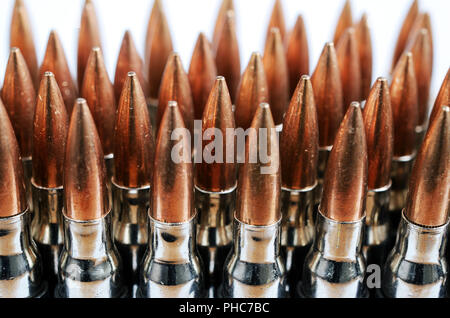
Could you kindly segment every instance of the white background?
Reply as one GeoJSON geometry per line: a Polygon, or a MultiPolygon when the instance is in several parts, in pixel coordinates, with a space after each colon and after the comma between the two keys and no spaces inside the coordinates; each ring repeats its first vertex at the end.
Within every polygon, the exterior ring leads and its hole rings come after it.
{"type": "MultiPolygon", "coordinates": [[[[144,41],[147,23],[153,0],[94,0],[100,21],[105,57],[110,77],[114,77],[115,64],[124,30],[129,29],[132,33],[139,51],[143,53],[144,41]]],[[[50,29],[56,29],[61,37],[72,72],[75,77],[78,30],[83,0],[24,0],[31,17],[39,63],[42,61],[50,29]]],[[[354,20],[358,20],[363,12],[368,12],[374,47],[374,79],[379,76],[387,76],[391,61],[394,47],[401,25],[412,0],[352,0],[354,20]]],[[[186,69],[188,69],[192,52],[198,33],[202,31],[211,37],[221,0],[163,0],[173,39],[175,50],[180,54],[186,69]]],[[[332,39],[336,23],[343,5],[343,0],[282,0],[288,28],[292,28],[298,14],[303,14],[309,38],[311,71],[313,70],[325,42],[332,39]]],[[[242,71],[246,65],[251,53],[256,50],[262,52],[268,23],[274,0],[234,0],[237,13],[238,35],[240,44],[242,71]]],[[[427,11],[431,14],[435,49],[435,63],[431,95],[433,99],[450,65],[450,0],[420,0],[419,8],[423,11],[427,11]]],[[[3,76],[9,52],[9,27],[14,0],[0,0],[0,82],[4,81],[3,76]]]]}

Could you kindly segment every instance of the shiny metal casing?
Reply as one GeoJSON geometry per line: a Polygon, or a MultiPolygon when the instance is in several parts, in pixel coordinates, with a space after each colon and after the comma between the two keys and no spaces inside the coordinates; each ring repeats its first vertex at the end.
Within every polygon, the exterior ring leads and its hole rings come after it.
{"type": "Polygon", "coordinates": [[[442,226],[433,228],[428,228],[416,225],[406,219],[403,213],[402,218],[398,231],[397,241],[387,260],[384,270],[382,284],[383,296],[390,298],[441,298],[446,297],[447,277],[448,270],[445,255],[445,250],[447,237],[448,223],[442,226]]]}
{"type": "Polygon", "coordinates": [[[255,226],[243,223],[235,218],[234,223],[234,239],[233,250],[230,254],[226,262],[224,271],[224,279],[221,288],[221,296],[225,298],[281,298],[286,297],[286,276],[284,262],[280,254],[281,220],[279,222],[269,226],[255,226]]]}
{"type": "Polygon", "coordinates": [[[188,222],[183,223],[171,224],[159,222],[150,217],[150,242],[141,267],[140,284],[137,293],[137,297],[142,298],[201,298],[206,296],[206,291],[204,285],[203,275],[200,260],[195,249],[195,218],[188,222]]]}
{"type": "Polygon", "coordinates": [[[20,214],[12,217],[0,218],[0,298],[28,298],[41,297],[47,292],[47,284],[43,281],[42,274],[42,270],[43,264],[35,244],[32,238],[29,223],[31,215],[28,210],[20,214]]]}
{"type": "Polygon", "coordinates": [[[368,292],[364,282],[366,267],[364,258],[362,252],[362,238],[364,223],[364,218],[354,222],[338,222],[325,217],[319,210],[316,222],[316,235],[311,249],[306,259],[304,266],[303,280],[299,287],[299,295],[306,298],[363,298],[368,296],[368,292]]]}

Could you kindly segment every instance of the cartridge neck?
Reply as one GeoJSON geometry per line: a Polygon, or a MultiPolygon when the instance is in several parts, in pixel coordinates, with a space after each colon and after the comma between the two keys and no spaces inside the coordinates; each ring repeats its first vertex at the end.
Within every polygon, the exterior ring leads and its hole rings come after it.
{"type": "Polygon", "coordinates": [[[236,193],[236,188],[231,189],[230,191],[222,192],[207,192],[195,187],[195,201],[196,209],[198,212],[197,239],[197,244],[200,246],[213,247],[226,246],[230,244],[232,240],[232,214],[235,209],[236,193]]]}
{"type": "Polygon", "coordinates": [[[440,264],[445,254],[445,248],[446,244],[448,223],[440,227],[428,228],[417,225],[408,220],[403,213],[401,222],[399,228],[395,250],[407,261],[418,264],[440,264]]]}
{"type": "Polygon", "coordinates": [[[109,213],[104,217],[96,220],[88,221],[76,221],[64,216],[65,240],[65,250],[73,259],[100,259],[108,256],[114,245],[113,245],[111,229],[111,213],[109,213]]]}
{"type": "Polygon", "coordinates": [[[30,248],[32,240],[30,231],[29,226],[30,213],[26,209],[26,211],[18,215],[4,218],[0,218],[0,257],[18,255],[23,253],[30,248]]]}
{"type": "Polygon", "coordinates": [[[140,245],[147,244],[148,240],[148,213],[150,194],[150,187],[138,188],[124,188],[115,184],[113,179],[112,185],[113,195],[113,214],[118,217],[114,226],[114,237],[117,242],[128,245],[140,245]]]}
{"type": "Polygon", "coordinates": [[[281,236],[280,225],[281,221],[269,226],[255,226],[244,223],[235,218],[234,223],[235,240],[234,245],[235,255],[240,261],[249,263],[258,264],[276,263],[280,252],[280,240],[281,236]]]}
{"type": "Polygon", "coordinates": [[[361,253],[364,218],[354,222],[338,222],[325,217],[319,210],[316,222],[316,237],[314,243],[314,248],[318,250],[323,256],[326,259],[337,261],[352,261],[356,262],[359,258],[361,253]]]}
{"type": "Polygon", "coordinates": [[[150,217],[150,227],[151,239],[149,243],[151,251],[151,258],[158,262],[162,263],[183,264],[191,262],[195,251],[195,218],[188,222],[173,224],[159,222],[150,217]]]}
{"type": "Polygon", "coordinates": [[[385,187],[368,191],[366,202],[366,217],[365,222],[364,245],[366,246],[383,244],[389,237],[389,218],[388,218],[391,187],[391,182],[385,187]]]}

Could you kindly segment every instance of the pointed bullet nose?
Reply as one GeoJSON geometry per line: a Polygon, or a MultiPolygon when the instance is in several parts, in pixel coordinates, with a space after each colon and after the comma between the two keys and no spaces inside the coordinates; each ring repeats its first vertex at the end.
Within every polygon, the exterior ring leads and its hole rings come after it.
{"type": "Polygon", "coordinates": [[[226,82],[224,77],[218,77],[211,92],[203,115],[202,126],[202,133],[203,139],[202,150],[203,158],[202,162],[196,165],[195,173],[195,185],[202,190],[212,192],[221,192],[233,189],[236,185],[236,180],[235,141],[234,137],[229,138],[227,134],[227,129],[235,130],[235,124],[231,101],[226,82]],[[211,142],[213,140],[218,143],[211,150],[211,142]],[[231,151],[231,163],[228,159],[231,151]],[[205,154],[211,157],[206,159],[205,154]],[[221,134],[216,135],[217,130],[221,134]]]}
{"type": "Polygon", "coordinates": [[[450,105],[450,67],[447,72],[446,76],[443,81],[439,92],[434,105],[432,112],[430,116],[430,123],[433,121],[439,111],[441,110],[442,106],[449,105],[450,105]]]}
{"type": "Polygon", "coordinates": [[[210,92],[214,84],[215,79],[217,76],[217,70],[214,57],[212,52],[210,43],[204,34],[200,32],[196,45],[194,49],[188,74],[190,84],[194,103],[195,117],[198,120],[202,118],[203,112],[210,92]]]}
{"type": "Polygon", "coordinates": [[[282,182],[284,188],[299,190],[315,186],[317,181],[318,154],[319,140],[319,132],[316,108],[314,98],[312,87],[309,76],[304,75],[300,80],[292,98],[291,102],[283,122],[283,130],[281,134],[280,152],[281,156],[282,182]]]}
{"type": "Polygon", "coordinates": [[[106,170],[103,152],[98,134],[95,125],[95,123],[85,99],[80,98],[76,101],[71,118],[68,133],[64,165],[65,214],[69,218],[79,221],[87,221],[99,219],[108,214],[110,210],[108,199],[108,193],[106,183],[106,170]]]}
{"type": "Polygon", "coordinates": [[[321,148],[327,148],[332,146],[338,129],[344,115],[344,111],[342,91],[342,87],[336,53],[333,43],[328,42],[325,46],[322,52],[315,70],[311,78],[317,110],[319,123],[319,144],[321,148]]]}
{"type": "Polygon", "coordinates": [[[191,161],[191,149],[190,144],[191,138],[189,132],[186,128],[180,111],[176,102],[170,101],[166,109],[160,125],[156,146],[155,163],[153,183],[151,216],[158,221],[166,223],[182,223],[190,221],[194,217],[193,202],[193,169],[191,161]]]}
{"type": "Polygon", "coordinates": [[[361,109],[359,103],[354,102],[350,106],[339,129],[328,163],[324,183],[324,187],[320,210],[324,216],[339,222],[353,222],[361,219],[365,214],[365,202],[367,191],[367,179],[368,171],[366,138],[364,124],[361,109]]]}
{"type": "Polygon", "coordinates": [[[310,74],[309,61],[309,47],[306,28],[303,19],[303,18],[300,14],[297,19],[296,23],[290,35],[287,50],[287,60],[289,76],[289,80],[290,94],[294,94],[298,83],[301,76],[310,74]]]}
{"type": "Polygon", "coordinates": [[[95,121],[102,145],[104,154],[109,155],[113,153],[113,144],[114,124],[116,109],[116,103],[113,86],[109,78],[104,61],[102,52],[99,47],[94,47],[89,58],[81,92],[81,96],[85,98],[90,108],[91,113],[95,121]]]}
{"type": "Polygon", "coordinates": [[[261,103],[267,103],[269,100],[269,94],[267,81],[262,60],[260,54],[255,52],[251,57],[247,67],[242,75],[237,94],[235,115],[236,121],[236,127],[246,129],[250,127],[253,118],[258,108],[261,103]]]}
{"type": "Polygon", "coordinates": [[[338,43],[340,41],[341,37],[345,32],[347,29],[353,26],[353,21],[351,4],[349,0],[346,0],[337,23],[333,40],[334,43],[338,43]]]}
{"type": "Polygon", "coordinates": [[[366,100],[370,92],[372,83],[373,64],[373,60],[372,43],[371,32],[368,23],[368,18],[366,13],[364,13],[360,21],[356,27],[356,35],[358,46],[359,60],[361,75],[361,87],[360,91],[361,95],[361,100],[366,100]]]}
{"type": "Polygon", "coordinates": [[[167,107],[169,101],[176,101],[177,103],[187,128],[192,132],[194,123],[194,106],[191,88],[189,82],[188,76],[185,71],[180,56],[176,53],[172,53],[167,62],[161,84],[161,88],[159,93],[158,114],[157,122],[159,126],[167,107]]]}
{"type": "Polygon", "coordinates": [[[234,13],[234,4],[233,0],[223,0],[217,16],[216,22],[213,35],[212,42],[214,48],[216,48],[220,39],[222,32],[223,34],[223,29],[230,11],[234,13]]]}
{"type": "Polygon", "coordinates": [[[393,140],[394,136],[393,125],[393,120],[391,102],[389,91],[388,82],[386,78],[378,78],[371,91],[367,100],[363,114],[367,142],[368,162],[368,189],[373,190],[382,188],[388,186],[390,182],[391,165],[393,156],[393,140]]]}
{"type": "Polygon", "coordinates": [[[412,53],[408,52],[402,56],[395,69],[392,76],[392,81],[390,89],[391,100],[394,122],[394,157],[413,156],[416,152],[416,135],[415,130],[418,125],[418,120],[419,112],[417,86],[412,53]]]}
{"type": "Polygon", "coordinates": [[[269,101],[275,124],[276,126],[281,124],[289,102],[289,75],[287,66],[286,55],[282,39],[281,34],[278,28],[272,28],[266,43],[263,60],[264,67],[269,91],[269,101]]]}
{"type": "Polygon", "coordinates": [[[117,112],[114,139],[114,159],[115,169],[114,182],[121,187],[132,188],[141,188],[150,186],[153,178],[153,165],[155,148],[153,135],[145,97],[140,84],[136,73],[129,72],[125,81],[117,112]]]}
{"type": "Polygon", "coordinates": [[[244,223],[257,226],[268,226],[279,222],[281,217],[280,206],[281,182],[280,160],[278,138],[276,131],[269,104],[261,103],[257,110],[251,125],[252,131],[247,139],[245,150],[245,163],[241,164],[239,174],[236,215],[236,218],[244,223]]]}
{"type": "Polygon", "coordinates": [[[20,156],[19,149],[12,125],[9,119],[6,109],[0,99],[0,207],[0,218],[10,217],[22,213],[28,208],[27,203],[22,163],[20,156]]]}
{"type": "Polygon", "coordinates": [[[406,217],[412,222],[419,225],[429,227],[435,227],[443,225],[447,223],[449,215],[450,185],[450,106],[443,106],[437,114],[430,126],[422,146],[415,163],[411,177],[407,205],[405,211],[406,217]]]}
{"type": "Polygon", "coordinates": [[[56,31],[52,30],[50,33],[44,58],[40,68],[40,79],[44,76],[45,72],[52,72],[54,75],[57,83],[61,90],[61,93],[68,113],[71,114],[72,108],[78,95],[78,90],[70,72],[69,66],[59,37],[56,31]]]}
{"type": "Polygon", "coordinates": [[[36,94],[32,80],[25,61],[19,48],[12,48],[10,54],[6,68],[1,97],[8,112],[19,145],[22,158],[30,158],[32,155],[32,150],[33,118],[35,110],[36,94]]]}
{"type": "Polygon", "coordinates": [[[270,19],[266,38],[266,44],[268,40],[269,40],[271,31],[274,28],[278,28],[279,30],[283,45],[286,41],[286,24],[283,11],[281,0],[275,0],[270,19]]]}
{"type": "Polygon", "coordinates": [[[33,162],[32,160],[33,183],[39,187],[50,188],[58,188],[63,186],[63,167],[68,126],[68,117],[65,105],[54,75],[50,72],[46,72],[43,77],[38,95],[34,120],[33,135],[33,162]]]}

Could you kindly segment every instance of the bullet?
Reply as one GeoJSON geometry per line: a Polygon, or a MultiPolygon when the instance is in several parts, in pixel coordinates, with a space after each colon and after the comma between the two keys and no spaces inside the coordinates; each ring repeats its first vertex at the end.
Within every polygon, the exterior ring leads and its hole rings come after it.
{"type": "Polygon", "coordinates": [[[73,109],[68,132],[64,164],[64,189],[65,193],[64,206],[64,245],[59,262],[59,281],[55,296],[59,298],[113,298],[124,297],[127,292],[122,282],[122,267],[119,254],[114,244],[111,229],[111,210],[106,183],[107,176],[101,142],[88,106],[85,99],[78,99],[73,109]]]}
{"type": "Polygon", "coordinates": [[[113,163],[114,159],[113,150],[114,122],[116,111],[116,103],[113,86],[109,78],[104,61],[102,52],[100,48],[94,47],[91,52],[86,68],[86,72],[81,90],[81,96],[85,98],[95,122],[100,139],[105,158],[109,181],[113,174],[113,163]]]}
{"type": "Polygon", "coordinates": [[[289,78],[290,96],[294,94],[298,83],[300,79],[303,75],[310,75],[309,60],[309,49],[307,33],[305,25],[303,19],[302,15],[299,15],[293,28],[290,34],[286,53],[287,57],[288,70],[289,74],[289,78]]]}
{"type": "Polygon", "coordinates": [[[266,46],[269,39],[271,36],[272,31],[270,31],[274,28],[278,28],[278,29],[280,33],[282,44],[285,45],[287,41],[287,37],[286,26],[283,10],[282,4],[281,0],[275,0],[268,26],[266,38],[266,46]]]}
{"type": "Polygon", "coordinates": [[[431,57],[430,68],[433,69],[434,55],[434,47],[433,34],[430,15],[426,12],[423,12],[419,13],[412,27],[409,39],[406,46],[406,50],[410,45],[419,35],[422,31],[420,30],[425,29],[429,32],[428,33],[430,45],[430,55],[431,57]]]}
{"type": "Polygon", "coordinates": [[[50,72],[46,72],[43,76],[38,94],[33,129],[33,140],[32,187],[32,194],[34,205],[35,216],[31,225],[32,235],[37,245],[45,265],[44,270],[44,276],[49,284],[50,293],[53,293],[58,277],[58,261],[64,243],[63,220],[63,169],[68,126],[68,116],[62,95],[57,84],[55,76],[50,72]]]}
{"type": "Polygon", "coordinates": [[[142,59],[137,51],[134,40],[130,31],[128,29],[124,34],[116,65],[114,84],[114,88],[116,101],[119,101],[122,91],[124,84],[128,78],[128,72],[134,72],[138,78],[139,82],[140,82],[145,96],[149,95],[148,94],[148,83],[146,77],[144,73],[144,64],[142,59]]]}
{"type": "Polygon", "coordinates": [[[93,48],[97,47],[101,48],[101,38],[99,30],[99,26],[96,13],[94,4],[92,0],[85,0],[81,18],[78,42],[77,70],[78,86],[81,90],[82,85],[85,74],[85,70],[87,66],[89,57],[93,48]]]}
{"type": "Polygon", "coordinates": [[[361,98],[361,64],[360,66],[358,43],[355,28],[348,28],[342,35],[336,47],[336,52],[342,85],[344,109],[346,111],[347,107],[354,101],[359,102],[361,98]]]}
{"type": "Polygon", "coordinates": [[[67,111],[70,116],[74,104],[78,95],[78,90],[70,71],[63,47],[56,31],[52,30],[50,33],[44,58],[40,68],[40,79],[44,76],[47,71],[53,73],[57,83],[60,88],[61,92],[67,111]]]}
{"type": "Polygon", "coordinates": [[[15,0],[12,15],[10,29],[10,48],[16,48],[20,49],[26,62],[35,89],[37,90],[39,86],[39,79],[38,64],[34,40],[32,31],[33,27],[30,21],[27,9],[23,0],[15,0]]]}
{"type": "Polygon", "coordinates": [[[233,12],[233,17],[235,12],[234,4],[233,0],[222,0],[222,2],[217,15],[216,22],[213,34],[212,41],[213,48],[217,48],[220,41],[221,35],[224,33],[223,29],[230,11],[233,12]]]}
{"type": "Polygon", "coordinates": [[[231,248],[232,238],[232,221],[235,208],[237,180],[236,176],[237,170],[235,158],[236,140],[234,134],[228,137],[227,130],[235,131],[235,124],[230,95],[224,77],[218,77],[211,92],[203,115],[202,126],[202,137],[203,142],[201,150],[203,155],[202,162],[196,164],[194,184],[195,188],[195,206],[198,213],[197,238],[197,248],[203,260],[206,284],[209,290],[210,297],[218,297],[218,289],[222,280],[224,262],[231,248]],[[211,147],[211,140],[215,140],[218,143],[211,147]]]}
{"type": "Polygon", "coordinates": [[[359,59],[360,68],[361,74],[361,87],[360,92],[361,94],[360,99],[364,101],[368,98],[371,90],[372,81],[373,63],[372,40],[371,33],[370,29],[368,25],[368,19],[367,14],[363,14],[359,23],[355,27],[356,36],[358,45],[359,59]]]}
{"type": "MultiPolygon", "coordinates": [[[[392,181],[392,186],[390,202],[390,214],[392,229],[396,229],[401,218],[401,211],[405,206],[409,178],[412,166],[417,153],[416,128],[418,125],[418,115],[419,109],[418,105],[417,84],[414,68],[413,55],[409,52],[404,54],[399,61],[393,73],[390,91],[394,123],[394,155],[391,175],[392,181]]],[[[391,235],[396,234],[392,230],[391,235]]]]}
{"type": "Polygon", "coordinates": [[[149,115],[150,113],[152,127],[157,128],[157,122],[156,122],[158,107],[158,95],[159,93],[163,75],[167,61],[173,50],[172,38],[166,16],[164,12],[161,0],[155,0],[152,9],[148,24],[146,36],[144,62],[148,84],[148,89],[144,89],[144,91],[148,91],[148,95],[149,115]]]}
{"type": "Polygon", "coordinates": [[[128,282],[130,292],[137,287],[141,262],[148,242],[148,212],[153,171],[153,166],[155,146],[145,97],[136,73],[130,71],[125,81],[116,117],[114,137],[115,175],[112,180],[113,194],[113,208],[117,217],[117,222],[114,227],[114,238],[123,262],[124,281],[128,282]]]}
{"type": "Polygon", "coordinates": [[[186,128],[180,111],[176,102],[171,101],[166,108],[159,130],[156,146],[151,206],[149,212],[150,217],[149,238],[149,246],[143,258],[139,288],[136,297],[143,298],[204,298],[207,294],[204,285],[203,271],[195,246],[196,239],[195,224],[196,213],[194,208],[193,187],[193,169],[191,160],[190,137],[186,128]],[[172,156],[174,147],[178,150],[175,156],[172,156]],[[172,138],[174,132],[177,136],[176,140],[172,138]]]}
{"type": "Polygon", "coordinates": [[[291,296],[295,297],[297,284],[301,278],[303,262],[312,242],[314,233],[314,221],[313,217],[315,204],[315,198],[317,183],[317,176],[319,133],[317,114],[312,88],[309,76],[303,75],[298,84],[283,122],[284,129],[281,134],[280,150],[281,156],[282,184],[281,205],[282,217],[281,244],[286,260],[286,268],[288,280],[288,285],[291,296]]]}
{"type": "Polygon", "coordinates": [[[443,106],[448,105],[450,105],[450,67],[447,72],[446,76],[443,81],[437,97],[436,98],[435,103],[433,107],[432,112],[430,116],[430,123],[433,121],[437,114],[443,106]]]}
{"type": "Polygon", "coordinates": [[[326,172],[323,195],[316,222],[316,229],[314,242],[305,262],[302,282],[299,286],[299,292],[302,297],[309,298],[363,298],[368,297],[368,292],[364,282],[365,272],[365,261],[362,252],[362,243],[365,212],[365,203],[367,191],[367,150],[363,119],[359,103],[354,102],[350,105],[337,134],[326,172]]]}
{"type": "Polygon", "coordinates": [[[450,179],[450,110],[449,106],[443,106],[431,123],[413,168],[406,207],[403,211],[401,223],[398,230],[396,245],[390,254],[385,266],[382,284],[383,296],[390,298],[446,298],[447,275],[448,271],[445,255],[445,248],[447,236],[449,209],[450,179]],[[429,273],[425,275],[417,275],[417,273],[429,273]]]}
{"type": "Polygon", "coordinates": [[[401,56],[404,52],[406,48],[414,23],[419,15],[419,11],[418,0],[413,0],[410,8],[403,22],[397,41],[394,53],[391,69],[392,72],[399,61],[401,56]]]}
{"type": "Polygon", "coordinates": [[[43,297],[47,291],[47,285],[42,276],[43,265],[36,246],[32,238],[29,223],[30,225],[31,216],[28,208],[23,168],[20,156],[18,144],[6,109],[0,99],[0,207],[0,233],[0,257],[2,262],[0,268],[0,298],[18,298],[43,297]]]}
{"type": "Polygon", "coordinates": [[[315,70],[311,78],[311,82],[313,88],[319,126],[319,159],[318,168],[319,184],[317,188],[316,205],[319,205],[323,187],[323,180],[330,152],[331,152],[337,131],[344,116],[344,109],[343,102],[342,87],[336,52],[333,43],[326,43],[319,59],[315,70]]]}
{"type": "Polygon", "coordinates": [[[418,126],[416,127],[417,141],[418,149],[422,143],[428,124],[429,104],[429,100],[432,72],[432,63],[433,57],[431,40],[427,28],[422,28],[420,31],[408,46],[407,50],[410,50],[413,56],[414,66],[416,76],[417,84],[418,105],[419,109],[418,116],[418,126]]]}
{"type": "Polygon", "coordinates": [[[254,52],[251,56],[250,60],[242,76],[238,87],[235,106],[235,113],[236,127],[239,128],[248,129],[251,125],[252,120],[258,108],[261,103],[267,103],[269,100],[269,94],[267,81],[260,53],[254,52]]]}
{"type": "Polygon", "coordinates": [[[279,29],[273,28],[269,34],[266,44],[263,60],[264,68],[269,91],[269,102],[273,116],[274,121],[276,126],[281,126],[285,112],[286,112],[289,102],[289,74],[285,51],[279,29]]]}
{"type": "Polygon", "coordinates": [[[188,75],[192,93],[195,113],[194,119],[201,120],[206,103],[210,92],[214,84],[215,79],[217,76],[217,70],[214,57],[212,52],[211,45],[206,37],[203,33],[200,33],[197,40],[192,56],[188,75]]]}
{"type": "Polygon", "coordinates": [[[286,296],[286,276],[283,259],[280,254],[280,232],[281,215],[280,206],[281,184],[281,176],[279,150],[277,134],[269,105],[264,103],[259,106],[252,122],[250,135],[245,147],[245,163],[240,165],[236,209],[234,217],[234,239],[232,251],[225,264],[223,285],[221,289],[223,298],[280,298],[286,296]]]}
{"type": "Polygon", "coordinates": [[[1,97],[3,101],[14,129],[15,135],[17,139],[24,168],[24,177],[26,184],[26,188],[28,204],[32,216],[33,206],[33,202],[31,192],[32,161],[32,146],[33,124],[33,118],[35,110],[36,94],[33,83],[33,81],[21,52],[19,48],[11,48],[10,54],[6,68],[1,97]]]}
{"type": "Polygon", "coordinates": [[[234,106],[237,90],[241,76],[241,69],[239,45],[236,32],[235,17],[234,12],[230,10],[227,13],[223,22],[222,30],[218,37],[217,44],[215,44],[215,60],[217,68],[217,74],[224,77],[228,85],[232,102],[234,106]]]}
{"type": "Polygon", "coordinates": [[[333,39],[333,43],[337,44],[340,40],[342,35],[344,34],[347,29],[353,27],[354,24],[353,21],[352,11],[351,4],[350,0],[346,0],[340,15],[336,26],[335,33],[333,39]]]}
{"type": "Polygon", "coordinates": [[[363,247],[363,253],[368,264],[376,264],[381,267],[383,265],[388,252],[388,241],[390,237],[390,232],[396,230],[390,228],[389,219],[389,213],[390,191],[392,183],[391,178],[391,171],[394,143],[393,117],[388,82],[386,78],[378,78],[372,88],[366,103],[363,114],[367,144],[368,160],[368,191],[366,203],[366,214],[363,247]]]}
{"type": "Polygon", "coordinates": [[[176,101],[183,118],[185,126],[193,133],[194,119],[194,107],[191,89],[188,76],[185,71],[180,57],[177,53],[172,53],[168,59],[164,72],[161,84],[161,88],[159,94],[159,101],[157,115],[157,124],[159,128],[161,122],[169,101],[176,101]]]}

